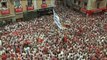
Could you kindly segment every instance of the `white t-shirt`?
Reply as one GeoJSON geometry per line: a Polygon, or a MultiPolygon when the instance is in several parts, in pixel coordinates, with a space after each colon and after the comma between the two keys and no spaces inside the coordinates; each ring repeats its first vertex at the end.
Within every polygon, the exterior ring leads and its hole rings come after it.
{"type": "Polygon", "coordinates": [[[0,53],[1,56],[5,51],[6,50],[1,50],[0,53]]]}
{"type": "Polygon", "coordinates": [[[2,41],[0,39],[0,46],[2,46],[2,41]]]}
{"type": "Polygon", "coordinates": [[[23,49],[26,51],[30,49],[30,48],[31,47],[27,47],[23,49]]]}

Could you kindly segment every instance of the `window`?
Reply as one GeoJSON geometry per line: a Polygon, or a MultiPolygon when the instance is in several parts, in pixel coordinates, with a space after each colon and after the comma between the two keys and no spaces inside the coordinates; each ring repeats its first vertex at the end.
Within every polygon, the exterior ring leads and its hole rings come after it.
{"type": "Polygon", "coordinates": [[[88,7],[87,6],[87,2],[84,2],[84,8],[88,7]]]}
{"type": "Polygon", "coordinates": [[[32,6],[33,2],[32,4],[32,0],[27,0],[28,2],[28,6],[32,6]]]}
{"type": "Polygon", "coordinates": [[[76,0],[74,0],[74,3],[76,3],[76,0]]]}
{"type": "Polygon", "coordinates": [[[107,8],[107,3],[106,6],[107,8]]]}
{"type": "Polygon", "coordinates": [[[15,8],[20,8],[21,6],[20,0],[14,0],[14,4],[15,8]]]}
{"type": "Polygon", "coordinates": [[[2,7],[7,8],[7,2],[3,2],[1,3],[2,7]]]}
{"type": "Polygon", "coordinates": [[[100,4],[100,2],[97,3],[97,8],[99,8],[100,4]]]}
{"type": "Polygon", "coordinates": [[[1,4],[1,9],[3,10],[7,10],[8,9],[7,6],[7,1],[2,1],[1,4]]]}
{"type": "Polygon", "coordinates": [[[82,4],[81,3],[81,1],[78,1],[78,5],[82,4]]]}

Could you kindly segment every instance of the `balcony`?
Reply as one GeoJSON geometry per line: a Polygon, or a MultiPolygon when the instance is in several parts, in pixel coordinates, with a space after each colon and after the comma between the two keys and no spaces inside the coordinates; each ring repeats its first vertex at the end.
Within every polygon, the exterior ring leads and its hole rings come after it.
{"type": "Polygon", "coordinates": [[[34,6],[27,6],[27,10],[30,11],[34,10],[34,6]]]}
{"type": "Polygon", "coordinates": [[[10,10],[8,9],[4,10],[0,10],[0,11],[2,15],[6,15],[10,14],[10,10]]]}
{"type": "Polygon", "coordinates": [[[41,4],[41,8],[47,8],[47,4],[41,4]]]}
{"type": "Polygon", "coordinates": [[[18,13],[23,12],[23,9],[21,8],[15,8],[15,12],[18,13]]]}

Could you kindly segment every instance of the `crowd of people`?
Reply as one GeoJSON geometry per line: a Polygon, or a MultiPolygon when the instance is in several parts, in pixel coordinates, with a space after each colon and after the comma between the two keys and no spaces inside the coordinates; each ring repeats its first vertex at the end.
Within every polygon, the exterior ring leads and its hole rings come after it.
{"type": "Polygon", "coordinates": [[[0,27],[0,60],[107,60],[107,16],[101,13],[100,13],[96,15],[89,16],[85,16],[82,14],[73,10],[65,9],[62,7],[58,8],[57,6],[57,13],[59,16],[63,27],[67,28],[65,29],[60,30],[56,25],[54,22],[53,17],[53,15],[44,16],[37,18],[36,18],[33,20],[28,21],[24,22],[19,22],[7,25],[4,27],[0,27]]]}

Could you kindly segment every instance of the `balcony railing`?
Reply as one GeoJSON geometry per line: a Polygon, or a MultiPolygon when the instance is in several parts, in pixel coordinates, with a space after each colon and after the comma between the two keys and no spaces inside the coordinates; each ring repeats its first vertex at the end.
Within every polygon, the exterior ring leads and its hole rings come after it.
{"type": "Polygon", "coordinates": [[[29,11],[30,10],[34,10],[34,6],[27,6],[27,10],[29,11]]]}
{"type": "Polygon", "coordinates": [[[0,10],[1,14],[4,15],[10,14],[10,10],[8,9],[4,10],[0,10]]]}
{"type": "Polygon", "coordinates": [[[43,4],[42,3],[41,8],[47,8],[47,4],[43,4]]]}
{"type": "Polygon", "coordinates": [[[23,8],[15,8],[15,12],[18,13],[23,12],[23,8]]]}

